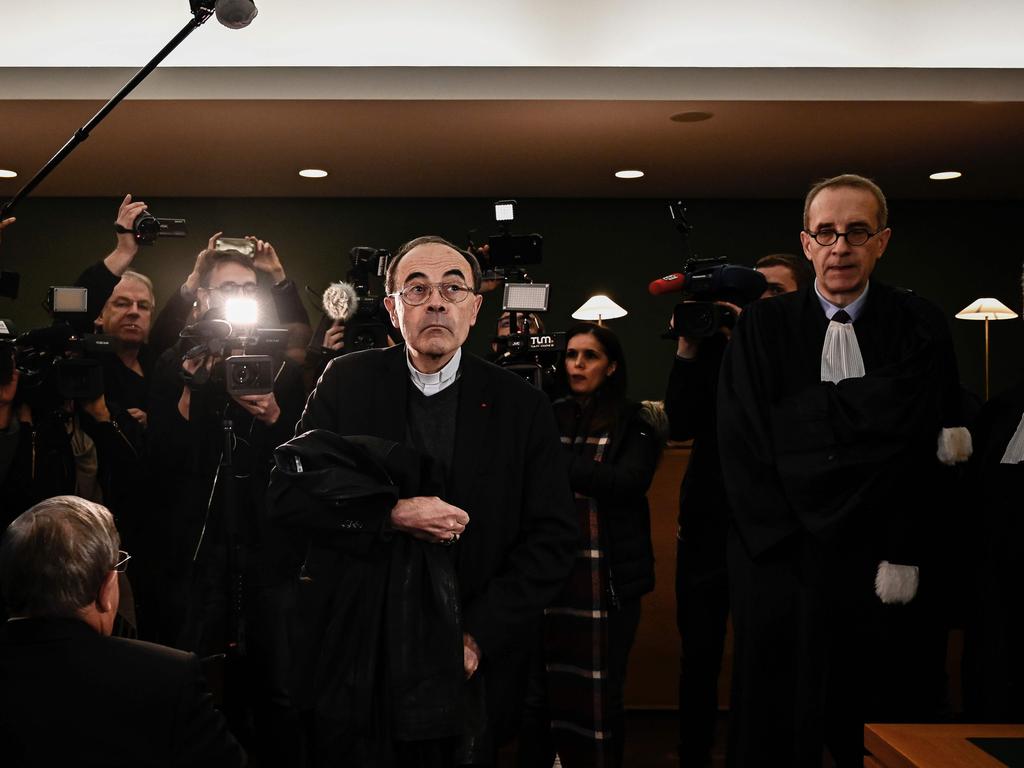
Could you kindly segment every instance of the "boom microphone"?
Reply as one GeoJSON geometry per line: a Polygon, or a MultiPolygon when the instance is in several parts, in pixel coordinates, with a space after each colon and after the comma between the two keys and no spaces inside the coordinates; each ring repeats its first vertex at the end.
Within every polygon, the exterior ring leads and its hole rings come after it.
{"type": "Polygon", "coordinates": [[[217,0],[215,9],[216,17],[222,25],[231,29],[240,29],[248,26],[257,15],[258,11],[252,0],[217,0]]]}
{"type": "Polygon", "coordinates": [[[355,289],[351,284],[339,281],[331,284],[323,293],[322,304],[325,313],[334,321],[346,322],[352,318],[358,308],[359,298],[355,289]]]}
{"type": "Polygon", "coordinates": [[[651,295],[660,295],[668,293],[677,292],[683,290],[687,281],[685,273],[671,273],[653,281],[648,285],[648,290],[651,295]]]}

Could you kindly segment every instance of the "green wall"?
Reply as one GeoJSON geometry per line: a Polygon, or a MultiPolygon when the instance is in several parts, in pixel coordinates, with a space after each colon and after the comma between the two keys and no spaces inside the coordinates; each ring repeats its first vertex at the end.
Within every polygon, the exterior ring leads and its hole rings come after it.
{"type": "MultiPolygon", "coordinates": [[[[631,395],[635,398],[661,398],[672,356],[672,344],[658,338],[671,312],[673,297],[648,297],[645,287],[650,280],[679,268],[681,242],[668,215],[666,200],[520,199],[515,232],[541,232],[545,238],[545,262],[532,272],[535,280],[552,283],[551,309],[545,321],[552,331],[569,326],[571,312],[596,291],[609,294],[631,314],[609,324],[623,338],[631,370],[631,395]]],[[[420,234],[439,234],[463,245],[470,229],[478,229],[478,242],[495,230],[490,199],[152,199],[137,190],[155,215],[188,219],[189,238],[163,241],[141,252],[134,267],[155,279],[159,300],[181,283],[210,234],[221,229],[228,236],[256,235],[275,244],[290,278],[320,291],[330,280],[343,278],[349,266],[348,249],[357,244],[391,248],[420,234]]],[[[963,381],[979,394],[983,387],[983,323],[952,320],[952,315],[979,296],[994,296],[1020,312],[1021,253],[1014,228],[1024,217],[1024,203],[1017,201],[890,201],[893,238],[876,274],[885,282],[911,288],[935,301],[949,315],[963,381]]],[[[0,316],[14,319],[20,330],[49,322],[40,305],[48,285],[70,283],[84,266],[108,253],[114,242],[112,227],[119,200],[110,199],[33,198],[18,205],[18,223],[6,231],[0,254],[2,268],[22,272],[22,286],[19,300],[0,299],[0,316]]],[[[692,250],[702,256],[724,255],[736,263],[749,264],[768,252],[798,252],[801,201],[699,200],[688,202],[692,250]]],[[[1019,320],[991,324],[992,393],[1015,382],[1022,373],[1023,327],[1019,320]]],[[[499,293],[490,293],[468,344],[472,351],[485,352],[498,313],[499,293]]]]}

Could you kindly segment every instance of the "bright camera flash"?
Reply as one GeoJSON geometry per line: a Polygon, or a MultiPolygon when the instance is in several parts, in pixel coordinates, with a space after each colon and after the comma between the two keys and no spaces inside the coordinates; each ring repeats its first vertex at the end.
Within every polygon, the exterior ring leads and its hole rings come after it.
{"type": "Polygon", "coordinates": [[[509,200],[495,202],[495,219],[500,222],[505,221],[510,221],[514,220],[514,211],[515,201],[509,200]]]}
{"type": "Polygon", "coordinates": [[[257,300],[250,298],[232,298],[227,300],[225,307],[225,318],[232,326],[255,326],[257,322],[258,312],[257,300]]]}

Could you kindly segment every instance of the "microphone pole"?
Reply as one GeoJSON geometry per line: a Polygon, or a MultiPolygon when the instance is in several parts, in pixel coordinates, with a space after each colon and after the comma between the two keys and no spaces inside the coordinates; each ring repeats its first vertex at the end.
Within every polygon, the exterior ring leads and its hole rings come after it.
{"type": "Polygon", "coordinates": [[[182,42],[196,29],[206,22],[215,11],[216,0],[190,0],[193,17],[156,55],[153,59],[135,74],[85,125],[78,129],[58,152],[8,201],[0,207],[0,220],[6,218],[18,202],[27,196],[80,144],[89,137],[90,132],[129,94],[182,42]]]}

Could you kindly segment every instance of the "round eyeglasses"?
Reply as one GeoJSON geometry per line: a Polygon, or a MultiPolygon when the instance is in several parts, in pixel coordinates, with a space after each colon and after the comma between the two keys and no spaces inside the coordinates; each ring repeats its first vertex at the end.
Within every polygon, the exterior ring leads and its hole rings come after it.
{"type": "Polygon", "coordinates": [[[415,282],[407,285],[401,290],[390,295],[400,297],[407,306],[420,306],[429,300],[435,288],[443,300],[449,303],[461,303],[474,293],[473,289],[459,282],[444,282],[435,284],[423,282],[415,282]]]}
{"type": "Polygon", "coordinates": [[[206,289],[206,290],[218,292],[227,297],[241,296],[252,297],[258,293],[259,287],[257,283],[251,282],[240,284],[230,281],[228,281],[218,286],[206,289]]]}
{"type": "Polygon", "coordinates": [[[846,232],[839,232],[833,229],[821,229],[817,232],[812,232],[809,230],[803,230],[821,246],[830,246],[836,243],[840,237],[845,237],[847,242],[851,246],[861,246],[868,242],[871,238],[880,233],[882,229],[872,231],[865,227],[852,227],[846,232]]]}

